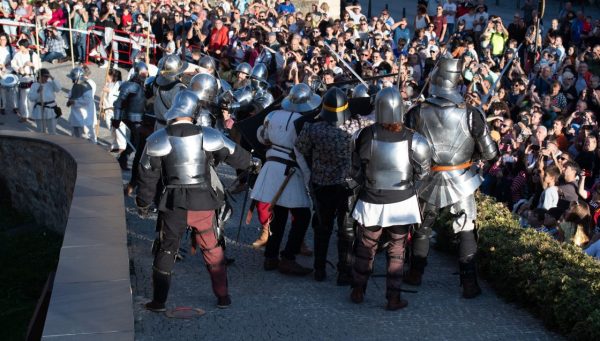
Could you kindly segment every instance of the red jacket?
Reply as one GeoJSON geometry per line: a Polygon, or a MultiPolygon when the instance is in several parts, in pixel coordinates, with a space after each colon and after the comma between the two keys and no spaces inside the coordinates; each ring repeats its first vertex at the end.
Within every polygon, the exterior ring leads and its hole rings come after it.
{"type": "Polygon", "coordinates": [[[209,51],[214,52],[218,50],[223,50],[227,46],[229,42],[228,31],[227,27],[223,26],[220,30],[216,28],[212,29],[210,37],[210,42],[208,47],[209,51]]]}

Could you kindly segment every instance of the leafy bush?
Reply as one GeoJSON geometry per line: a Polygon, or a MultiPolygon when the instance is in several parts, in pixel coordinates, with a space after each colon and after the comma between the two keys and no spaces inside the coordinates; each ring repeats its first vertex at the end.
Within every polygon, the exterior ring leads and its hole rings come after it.
{"type": "Polygon", "coordinates": [[[478,195],[479,257],[480,271],[492,284],[501,295],[508,299],[522,304],[540,316],[549,328],[555,329],[575,340],[600,340],[600,263],[585,254],[576,246],[555,241],[549,235],[530,229],[522,229],[504,205],[486,196],[478,195]]]}

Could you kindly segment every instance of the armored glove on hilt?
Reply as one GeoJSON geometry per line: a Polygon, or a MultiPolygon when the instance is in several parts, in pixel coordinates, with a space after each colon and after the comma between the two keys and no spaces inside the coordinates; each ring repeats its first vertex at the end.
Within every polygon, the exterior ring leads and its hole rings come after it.
{"type": "Polygon", "coordinates": [[[251,164],[249,169],[251,173],[256,174],[258,174],[260,171],[262,167],[262,162],[259,158],[255,157],[252,157],[251,164]]]}

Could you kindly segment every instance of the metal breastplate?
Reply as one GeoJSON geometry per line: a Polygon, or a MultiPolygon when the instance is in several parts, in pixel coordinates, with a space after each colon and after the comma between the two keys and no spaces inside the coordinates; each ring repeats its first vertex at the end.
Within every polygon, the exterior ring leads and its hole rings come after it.
{"type": "Polygon", "coordinates": [[[145,111],[146,100],[143,87],[137,83],[133,82],[127,82],[131,88],[130,91],[130,95],[127,97],[125,105],[126,110],[126,116],[130,121],[135,122],[140,122],[145,111]]]}
{"type": "Polygon", "coordinates": [[[172,151],[164,158],[167,185],[195,185],[207,183],[208,169],[206,152],[202,149],[202,140],[203,136],[201,132],[200,134],[184,137],[178,137],[170,136],[169,139],[172,146],[172,151]]]}
{"type": "Polygon", "coordinates": [[[384,190],[399,190],[408,189],[411,185],[413,174],[409,154],[409,140],[394,142],[388,142],[377,140],[376,130],[373,129],[374,138],[371,142],[370,153],[370,158],[366,168],[365,174],[367,179],[366,186],[368,188],[384,190]]]}
{"type": "Polygon", "coordinates": [[[437,165],[450,166],[459,165],[464,163],[470,161],[474,151],[475,143],[470,131],[467,112],[467,108],[456,107],[455,105],[443,106],[437,106],[424,102],[416,113],[414,129],[429,141],[431,148],[433,162],[437,165]]]}

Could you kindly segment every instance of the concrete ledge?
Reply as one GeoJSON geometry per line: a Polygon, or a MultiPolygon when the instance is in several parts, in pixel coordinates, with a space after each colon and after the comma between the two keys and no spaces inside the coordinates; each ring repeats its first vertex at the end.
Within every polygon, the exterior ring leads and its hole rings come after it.
{"type": "Polygon", "coordinates": [[[10,131],[0,131],[0,164],[7,166],[0,176],[7,188],[10,201],[14,208],[33,215],[37,222],[64,234],[64,238],[42,338],[46,340],[134,340],[134,323],[126,233],[125,211],[122,190],[121,172],[115,160],[105,151],[85,140],[64,136],[53,136],[34,133],[10,131]]]}

